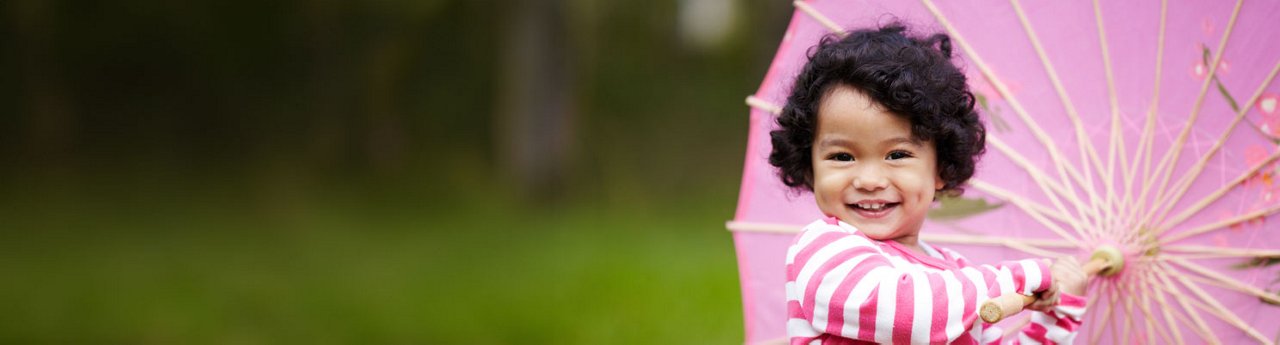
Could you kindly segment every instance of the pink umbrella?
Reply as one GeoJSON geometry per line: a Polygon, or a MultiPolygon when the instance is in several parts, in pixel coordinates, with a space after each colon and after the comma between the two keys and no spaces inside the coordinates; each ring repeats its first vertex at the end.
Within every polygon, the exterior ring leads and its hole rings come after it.
{"type": "MultiPolygon", "coordinates": [[[[950,33],[968,73],[989,133],[987,152],[963,198],[942,201],[925,224],[923,240],[955,249],[978,263],[1066,254],[1084,258],[1100,245],[1114,245],[1125,254],[1126,268],[1114,276],[1093,279],[1089,294],[1090,306],[1080,338],[1093,343],[1275,343],[1280,334],[1280,264],[1280,218],[1280,181],[1276,181],[1280,138],[1280,87],[1271,84],[1280,68],[1280,40],[1275,39],[1280,2],[1202,2],[1192,5],[1149,2],[1037,2],[1033,4],[958,1],[938,2],[816,0],[796,2],[797,10],[760,89],[746,100],[752,109],[743,180],[735,219],[727,223],[737,247],[748,344],[785,339],[784,257],[786,248],[801,226],[821,217],[810,194],[788,192],[768,163],[770,129],[808,50],[822,35],[899,20],[918,30],[950,33]]],[[[1012,329],[1022,320],[1004,321],[1012,329]]]]}

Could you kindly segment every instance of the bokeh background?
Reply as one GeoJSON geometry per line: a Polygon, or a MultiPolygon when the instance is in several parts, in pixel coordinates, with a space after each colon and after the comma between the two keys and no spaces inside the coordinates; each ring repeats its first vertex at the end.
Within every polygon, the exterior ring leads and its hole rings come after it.
{"type": "Polygon", "coordinates": [[[8,0],[0,5],[0,259],[0,343],[240,344],[741,343],[742,335],[740,297],[732,242],[722,223],[732,217],[744,152],[748,110],[741,102],[759,83],[791,13],[790,2],[773,0],[480,0],[75,1],[8,0]]]}

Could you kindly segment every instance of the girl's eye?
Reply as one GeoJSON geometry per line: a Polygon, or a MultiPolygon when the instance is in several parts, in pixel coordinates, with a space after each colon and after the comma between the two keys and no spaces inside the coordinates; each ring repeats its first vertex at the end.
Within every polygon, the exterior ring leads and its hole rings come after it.
{"type": "Polygon", "coordinates": [[[912,155],[908,152],[904,151],[892,151],[894,152],[890,152],[886,158],[890,160],[897,160],[901,159],[910,158],[911,156],[912,155]]]}
{"type": "Polygon", "coordinates": [[[850,154],[846,153],[837,153],[829,155],[828,159],[832,160],[848,162],[849,161],[853,161],[854,157],[850,154]]]}

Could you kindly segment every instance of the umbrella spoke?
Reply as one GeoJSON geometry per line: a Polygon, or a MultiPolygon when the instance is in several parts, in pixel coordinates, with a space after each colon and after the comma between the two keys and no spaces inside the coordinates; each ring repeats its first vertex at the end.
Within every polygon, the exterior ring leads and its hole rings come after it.
{"type": "MultiPolygon", "coordinates": [[[[1088,137],[1072,101],[1063,86],[1055,68],[1044,49],[1034,29],[1022,10],[1020,3],[1016,0],[1009,0],[1012,6],[1043,67],[1056,91],[1075,130],[1078,148],[1080,153],[1081,169],[1086,172],[1084,182],[1092,187],[1093,183],[1090,165],[1091,161],[1095,169],[1102,169],[1102,164],[1096,150],[1088,137]]],[[[1108,182],[1107,189],[1112,188],[1108,182]]]]}
{"type": "MultiPolygon", "coordinates": [[[[1175,183],[1174,194],[1167,200],[1161,200],[1153,205],[1162,210],[1154,219],[1163,219],[1172,209],[1189,189],[1193,181],[1198,177],[1211,158],[1226,142],[1230,134],[1249,111],[1249,106],[1239,108],[1235,117],[1215,143],[1209,150],[1194,166],[1175,183]]],[[[1260,97],[1280,71],[1280,60],[1275,66],[1262,82],[1245,104],[1254,104],[1260,97]]],[[[1170,219],[1169,222],[1176,223],[1180,222],[1191,214],[1183,212],[1176,218],[1170,219]]]]}
{"type": "Polygon", "coordinates": [[[1158,241],[1161,245],[1176,242],[1192,236],[1212,231],[1229,228],[1230,226],[1270,215],[1280,210],[1280,204],[1246,213],[1231,218],[1225,219],[1171,235],[1158,241]]]}
{"type": "MultiPolygon", "coordinates": [[[[1109,288],[1107,295],[1109,302],[1105,304],[1106,312],[1102,314],[1102,319],[1099,323],[1095,323],[1095,325],[1102,325],[1111,323],[1109,327],[1114,328],[1112,317],[1115,311],[1116,297],[1114,284],[1107,284],[1103,287],[1099,288],[1097,292],[1102,292],[1103,288],[1109,288]]],[[[1098,343],[1101,337],[1103,327],[1095,327],[1090,337],[1090,342],[1088,343],[1094,344],[1098,343]]]]}
{"type": "MultiPolygon", "coordinates": [[[[1138,171],[1139,161],[1142,165],[1142,176],[1150,176],[1155,134],[1154,133],[1155,121],[1160,97],[1167,16],[1167,0],[1161,0],[1161,6],[1159,30],[1155,60],[1154,81],[1152,99],[1148,108],[1146,121],[1137,151],[1140,158],[1134,160],[1131,173],[1138,171]]],[[[1134,184],[1126,185],[1127,192],[1124,204],[1141,205],[1146,199],[1150,184],[1144,183],[1139,197],[1135,200],[1130,199],[1134,194],[1134,184]]],[[[1134,219],[1139,212],[1143,211],[1141,206],[1134,206],[1126,212],[1126,219],[1134,219]]]]}
{"type": "Polygon", "coordinates": [[[1137,287],[1132,290],[1129,295],[1140,295],[1135,293],[1140,290],[1146,293],[1140,294],[1141,302],[1137,304],[1145,317],[1146,331],[1146,336],[1158,335],[1167,343],[1174,343],[1183,344],[1180,333],[1176,335],[1176,341],[1168,337],[1169,332],[1156,321],[1156,317],[1150,309],[1151,299],[1151,294],[1162,294],[1151,286],[1152,281],[1147,276],[1148,271],[1144,270],[1140,275],[1134,275],[1137,287]]]}
{"type": "MultiPolygon", "coordinates": [[[[1100,47],[1107,82],[1110,107],[1112,117],[1111,136],[1105,175],[1103,176],[1108,202],[1107,209],[1119,209],[1121,213],[1126,205],[1116,206],[1116,195],[1114,185],[1114,164],[1118,146],[1123,158],[1124,140],[1120,130],[1120,110],[1115,81],[1105,27],[1102,16],[1102,11],[1098,1],[1094,0],[1093,5],[1096,21],[1100,47]]],[[[1113,217],[1119,212],[1108,212],[1107,215],[1113,217]]],[[[1110,227],[1115,230],[1119,227],[1110,227]]]]}
{"type": "MultiPolygon", "coordinates": [[[[1138,171],[1138,163],[1142,161],[1142,176],[1151,176],[1151,159],[1155,146],[1156,130],[1156,110],[1160,109],[1160,96],[1161,80],[1164,76],[1165,54],[1165,25],[1169,16],[1169,0],[1160,0],[1160,33],[1156,39],[1156,67],[1151,94],[1151,104],[1147,110],[1147,124],[1142,127],[1142,138],[1139,142],[1137,152],[1140,157],[1133,160],[1133,171],[1138,171]],[[1143,150],[1142,146],[1146,146],[1146,150],[1143,150]]],[[[1144,182],[1141,194],[1130,203],[1125,218],[1134,219],[1142,209],[1138,204],[1145,204],[1147,197],[1147,192],[1151,192],[1151,184],[1144,182]]],[[[1133,194],[1133,183],[1124,187],[1130,191],[1124,194],[1126,198],[1133,194]]]]}
{"type": "MultiPolygon", "coordinates": [[[[1108,328],[1111,330],[1112,344],[1121,344],[1120,339],[1120,333],[1118,329],[1117,323],[1123,324],[1118,317],[1114,317],[1110,320],[1108,328]]],[[[1116,310],[1120,309],[1120,305],[1117,303],[1119,299],[1119,292],[1118,284],[1112,284],[1109,314],[1110,313],[1115,313],[1116,310]]],[[[1123,331],[1127,333],[1127,328],[1123,331]]]]}
{"type": "MultiPolygon", "coordinates": [[[[1130,343],[1133,343],[1131,331],[1133,333],[1134,323],[1133,298],[1124,298],[1124,308],[1125,322],[1120,338],[1130,343]]],[[[1117,283],[1116,285],[1125,293],[1125,296],[1133,296],[1133,295],[1127,285],[1117,283]]]]}
{"type": "Polygon", "coordinates": [[[1074,165],[1068,163],[1054,142],[1030,116],[1017,99],[1000,79],[996,77],[984,60],[973,49],[959,32],[930,0],[922,0],[923,4],[946,30],[952,38],[965,52],[1002,97],[1006,100],[1010,106],[1037,139],[1047,150],[1062,181],[1067,182],[1073,180],[1084,189],[1090,198],[1090,202],[1086,204],[1094,209],[1094,213],[1098,213],[1096,209],[1101,203],[1101,199],[1092,183],[1085,183],[1084,179],[1074,165]]]}
{"type": "MultiPolygon", "coordinates": [[[[1156,99],[1153,102],[1149,107],[1147,120],[1142,133],[1137,151],[1138,156],[1133,162],[1132,170],[1136,173],[1142,164],[1141,176],[1151,176],[1151,158],[1152,154],[1154,135],[1155,115],[1157,110],[1156,99]]],[[[1141,205],[1146,201],[1149,188],[1141,188],[1141,195],[1136,195],[1135,185],[1148,185],[1144,183],[1133,183],[1126,185],[1126,198],[1123,204],[1131,204],[1135,205],[1125,210],[1125,219],[1136,219],[1141,212],[1145,212],[1145,210],[1141,205]]]]}
{"type": "Polygon", "coordinates": [[[1066,240],[1079,246],[1083,246],[1080,240],[1069,234],[1056,224],[1049,220],[1040,212],[1053,212],[1045,207],[1008,192],[1000,188],[988,184],[978,180],[970,180],[971,185],[992,195],[1007,201],[1015,205],[1036,220],[1066,240]]]}
{"type": "Polygon", "coordinates": [[[921,234],[922,239],[933,242],[943,243],[958,244],[1002,245],[1014,249],[1019,249],[1019,247],[1040,247],[1034,249],[1046,252],[1056,254],[1052,256],[1061,255],[1054,252],[1048,251],[1042,248],[1051,248],[1072,249],[1079,248],[1074,245],[1065,243],[1059,240],[1053,239],[1019,239],[1015,240],[1004,237],[988,235],[937,234],[921,234]]]}
{"type": "Polygon", "coordinates": [[[1229,289],[1233,288],[1227,284],[1223,282],[1206,278],[1200,276],[1192,275],[1187,275],[1187,278],[1194,282],[1215,286],[1220,288],[1229,289]]]}
{"type": "MultiPolygon", "coordinates": [[[[1203,254],[1200,256],[1196,256],[1196,258],[1236,257],[1265,258],[1280,258],[1280,250],[1259,250],[1205,246],[1189,245],[1175,245],[1173,246],[1162,246],[1161,249],[1167,252],[1178,252],[1196,254],[1203,254]]],[[[1184,258],[1190,258],[1191,256],[1178,255],[1184,258]]]]}
{"type": "MultiPolygon", "coordinates": [[[[1149,287],[1151,292],[1155,295],[1155,300],[1159,305],[1165,320],[1165,323],[1169,325],[1169,330],[1171,330],[1175,339],[1178,344],[1185,344],[1179,328],[1177,324],[1178,319],[1175,319],[1173,313],[1177,311],[1171,306],[1165,298],[1165,292],[1159,288],[1157,278],[1154,277],[1154,272],[1150,270],[1145,270],[1142,275],[1145,286],[1149,287]]],[[[1189,323],[1184,320],[1183,318],[1184,323],[1189,323]]],[[[1180,314],[1178,318],[1182,318],[1180,314]]]]}
{"type": "Polygon", "coordinates": [[[780,234],[797,234],[802,231],[803,227],[799,225],[764,223],[737,221],[726,221],[726,229],[732,232],[765,233],[780,234]]]}
{"type": "MultiPolygon", "coordinates": [[[[1081,219],[1091,222],[1094,226],[1087,228],[1092,229],[1097,228],[1097,213],[1090,214],[1091,209],[1085,206],[1078,198],[1073,189],[1067,189],[1049,177],[1035,165],[1030,163],[1023,155],[1014,150],[993,134],[988,134],[987,142],[998,151],[1005,154],[1008,158],[1025,171],[1034,179],[1036,183],[1062,213],[1067,213],[1058,196],[1065,198],[1072,203],[1081,219]],[[1050,189],[1058,194],[1050,193],[1050,189]]],[[[1077,232],[1083,232],[1082,225],[1075,221],[1072,225],[1077,228],[1077,232]]]]}
{"type": "Polygon", "coordinates": [[[746,104],[751,107],[765,111],[772,114],[776,116],[781,114],[782,107],[760,98],[753,95],[749,95],[745,100],[746,104]]]}
{"type": "Polygon", "coordinates": [[[1191,305],[1195,301],[1187,299],[1187,296],[1178,290],[1169,277],[1169,271],[1160,265],[1151,265],[1160,272],[1154,275],[1159,278],[1162,284],[1155,284],[1166,291],[1169,295],[1173,296],[1178,303],[1186,313],[1186,316],[1193,321],[1189,323],[1184,320],[1185,323],[1195,326],[1192,330],[1196,332],[1202,339],[1217,344],[1217,340],[1208,326],[1191,305]]]}
{"type": "Polygon", "coordinates": [[[1164,222],[1162,226],[1158,228],[1155,234],[1160,234],[1168,230],[1184,221],[1188,218],[1219,199],[1238,185],[1242,183],[1256,174],[1265,166],[1275,161],[1280,158],[1280,151],[1277,151],[1241,174],[1215,191],[1206,196],[1193,205],[1188,208],[1168,222],[1164,222]]]}
{"type": "Polygon", "coordinates": [[[1272,344],[1272,342],[1242,320],[1227,308],[1219,303],[1217,299],[1211,296],[1198,286],[1189,280],[1185,274],[1169,268],[1167,271],[1168,275],[1176,279],[1199,299],[1201,308],[1243,331],[1260,342],[1267,344],[1272,344]]]}
{"type": "Polygon", "coordinates": [[[1241,282],[1238,280],[1183,259],[1174,257],[1167,260],[1170,262],[1189,270],[1222,283],[1225,287],[1253,295],[1271,303],[1280,304],[1280,296],[1265,291],[1241,282]]]}
{"type": "Polygon", "coordinates": [[[1040,257],[1059,257],[1064,255],[1064,254],[1041,249],[1027,245],[1012,240],[1001,243],[1007,247],[1040,257]]]}
{"type": "Polygon", "coordinates": [[[846,34],[846,30],[832,20],[824,15],[817,9],[802,1],[794,1],[793,5],[832,32],[842,37],[846,34]]]}
{"type": "MultiPolygon", "coordinates": [[[[1161,200],[1165,198],[1170,176],[1179,159],[1184,144],[1202,109],[1204,99],[1211,83],[1215,76],[1222,58],[1225,54],[1225,47],[1230,38],[1244,0],[1238,0],[1227,23],[1217,48],[1215,56],[1205,78],[1187,121],[1172,147],[1162,158],[1156,169],[1157,175],[1161,176],[1155,200],[1161,200]]],[[[1154,204],[1144,215],[1140,224],[1149,224],[1157,208],[1154,204]]],[[[1157,180],[1152,178],[1149,182],[1157,180]]]]}
{"type": "MultiPolygon", "coordinates": [[[[1048,216],[1070,225],[1075,229],[1075,233],[1084,236],[1082,228],[1078,222],[1062,214],[1040,204],[1019,196],[995,185],[989,184],[982,180],[974,179],[969,181],[969,184],[985,193],[990,194],[1007,202],[1014,204],[1033,217],[1041,217],[1048,216]]],[[[1073,241],[1079,241],[1056,225],[1045,224],[1052,230],[1063,238],[1073,241]]]]}
{"type": "Polygon", "coordinates": [[[1203,320],[1194,320],[1189,316],[1195,313],[1188,304],[1183,304],[1184,301],[1179,301],[1181,307],[1189,312],[1184,313],[1176,310],[1173,315],[1177,317],[1177,321],[1189,326],[1192,326],[1191,331],[1194,333],[1207,343],[1211,343],[1220,344],[1215,337],[1209,333],[1209,330],[1205,329],[1203,325],[1194,322],[1203,320]]]}
{"type": "MultiPolygon", "coordinates": [[[[1086,324],[1091,325],[1098,325],[1099,312],[1092,312],[1098,305],[1101,299],[1102,289],[1101,284],[1089,284],[1086,288],[1086,311],[1085,315],[1088,319],[1086,324]]],[[[1080,335],[1085,335],[1083,331],[1080,335]]],[[[1095,329],[1100,327],[1094,326],[1095,329]]]]}

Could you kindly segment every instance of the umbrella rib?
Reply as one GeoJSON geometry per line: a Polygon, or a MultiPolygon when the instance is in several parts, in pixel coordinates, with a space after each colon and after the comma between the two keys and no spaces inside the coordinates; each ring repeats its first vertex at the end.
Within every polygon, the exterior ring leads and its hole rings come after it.
{"type": "MultiPolygon", "coordinates": [[[[1052,210],[1047,207],[1029,200],[979,179],[971,179],[969,182],[970,186],[1003,200],[1013,203],[1029,215],[1033,217],[1039,217],[1048,216],[1071,225],[1078,235],[1085,236],[1078,221],[1052,210]]],[[[1065,231],[1055,225],[1044,224],[1057,234],[1074,242],[1079,240],[1068,235],[1065,231]]]]}
{"type": "Polygon", "coordinates": [[[1168,343],[1174,343],[1183,344],[1184,342],[1179,333],[1175,333],[1175,339],[1169,339],[1168,335],[1169,331],[1164,328],[1160,323],[1156,322],[1156,315],[1150,310],[1151,294],[1162,294],[1152,286],[1152,279],[1147,275],[1148,271],[1142,273],[1134,276],[1138,281],[1139,288],[1144,290],[1148,293],[1141,294],[1141,302],[1139,306],[1146,318],[1147,329],[1148,335],[1155,334],[1160,336],[1168,343]]]}
{"type": "MultiPolygon", "coordinates": [[[[1198,303],[1193,300],[1185,300],[1185,298],[1180,298],[1179,291],[1173,290],[1168,287],[1160,286],[1160,290],[1167,294],[1174,296],[1178,301],[1178,305],[1172,305],[1172,307],[1182,307],[1186,314],[1180,312],[1177,308],[1172,309],[1171,317],[1175,317],[1175,321],[1180,321],[1191,327],[1190,330],[1198,335],[1202,340],[1210,342],[1213,344],[1219,344],[1207,329],[1208,326],[1197,322],[1205,322],[1197,316],[1196,308],[1193,308],[1191,303],[1198,303]]],[[[1178,331],[1178,323],[1174,322],[1169,322],[1173,331],[1178,331]]],[[[1199,308],[1199,303],[1195,306],[1199,308]]]]}
{"type": "MultiPolygon", "coordinates": [[[[1101,284],[1090,284],[1086,286],[1086,304],[1085,311],[1091,311],[1099,305],[1101,299],[1102,289],[1101,284]]],[[[1088,319],[1086,324],[1094,325],[1098,324],[1099,312],[1086,312],[1086,315],[1082,316],[1082,318],[1087,317],[1088,319]]],[[[1082,331],[1079,333],[1086,336],[1090,336],[1082,331]]]]}
{"type": "Polygon", "coordinates": [[[1235,314],[1189,280],[1186,275],[1170,268],[1167,273],[1176,279],[1197,297],[1201,299],[1201,303],[1205,304],[1202,308],[1221,319],[1243,331],[1260,342],[1266,344],[1273,344],[1270,340],[1263,336],[1255,329],[1251,327],[1240,319],[1235,314]]]}
{"type": "Polygon", "coordinates": [[[1187,317],[1192,320],[1191,324],[1197,327],[1193,329],[1204,340],[1212,343],[1220,343],[1213,335],[1208,326],[1191,305],[1191,303],[1196,301],[1188,299],[1186,295],[1180,291],[1175,289],[1176,287],[1169,277],[1171,269],[1166,269],[1161,265],[1151,265],[1161,272],[1154,275],[1165,285],[1156,285],[1166,290],[1169,295],[1173,296],[1186,313],[1187,317]]]}
{"type": "MultiPolygon", "coordinates": [[[[1047,207],[1030,201],[1025,201],[1045,214],[1069,224],[1075,229],[1077,233],[1083,236],[1082,227],[1078,220],[1067,217],[1066,213],[1061,212],[1065,208],[1057,198],[1046,190],[1046,192],[1059,210],[1057,211],[1052,210],[1047,207]]],[[[969,184],[974,187],[987,193],[994,194],[998,192],[1013,197],[1012,193],[979,179],[970,179],[969,184]]],[[[1044,189],[1049,188],[1044,184],[1036,184],[1044,189]]],[[[1033,174],[1033,177],[1039,182],[1042,180],[1033,174]]]]}
{"type": "Polygon", "coordinates": [[[1045,214],[1040,213],[1044,212],[1054,216],[1055,218],[1062,217],[1043,206],[1011,193],[1005,190],[986,183],[979,180],[971,180],[970,184],[976,188],[1012,203],[1036,220],[1053,231],[1064,239],[1076,245],[1083,246],[1079,239],[1072,236],[1056,224],[1044,218],[1045,214]]]}
{"type": "MultiPolygon", "coordinates": [[[[1106,313],[1102,313],[1102,319],[1097,325],[1105,325],[1112,321],[1112,317],[1114,313],[1115,309],[1116,294],[1114,284],[1108,284],[1103,287],[1101,287],[1097,290],[1102,290],[1102,288],[1109,288],[1109,293],[1107,295],[1109,302],[1104,305],[1106,308],[1106,313]]],[[[1090,344],[1095,344],[1099,342],[1102,334],[1102,329],[1107,327],[1097,327],[1094,328],[1090,338],[1090,344]]],[[[1100,293],[1103,291],[1097,291],[1094,293],[1100,293]]]]}
{"type": "Polygon", "coordinates": [[[727,230],[731,232],[763,233],[780,234],[796,234],[801,232],[804,227],[797,225],[749,222],[739,221],[727,221],[725,225],[727,230]]]}
{"type": "MultiPolygon", "coordinates": [[[[1131,332],[1133,332],[1134,326],[1134,317],[1135,313],[1133,309],[1133,298],[1124,298],[1124,308],[1125,322],[1121,339],[1132,343],[1132,339],[1131,332]]],[[[1120,284],[1116,284],[1122,291],[1126,293],[1126,296],[1133,296],[1128,286],[1123,286],[1120,284]]]]}
{"type": "MultiPolygon", "coordinates": [[[[985,235],[947,234],[920,234],[921,238],[931,242],[958,244],[1002,245],[1015,249],[1019,249],[1014,246],[1071,249],[1079,247],[1057,240],[1035,239],[1022,239],[1014,240],[1007,238],[995,236],[985,235]]],[[[1044,249],[1036,248],[1039,251],[1044,249]]]]}
{"type": "Polygon", "coordinates": [[[1193,275],[1187,275],[1187,278],[1192,281],[1198,283],[1211,285],[1222,288],[1227,289],[1233,289],[1227,284],[1222,282],[1199,276],[1193,275]]]}
{"type": "Polygon", "coordinates": [[[1280,296],[1262,290],[1244,283],[1236,279],[1221,274],[1181,258],[1173,257],[1167,261],[1209,278],[1215,279],[1220,282],[1226,287],[1242,292],[1250,294],[1271,303],[1280,304],[1280,296]]]}
{"type": "Polygon", "coordinates": [[[748,106],[765,111],[774,115],[779,115],[783,109],[777,105],[758,97],[754,95],[750,95],[746,97],[745,102],[748,106]]]}
{"type": "MultiPolygon", "coordinates": [[[[1123,326],[1123,322],[1119,320],[1118,311],[1116,317],[1111,318],[1110,324],[1112,340],[1112,344],[1121,344],[1120,339],[1120,332],[1115,331],[1119,328],[1116,324],[1119,323],[1123,326]]],[[[1112,284],[1110,304],[1111,302],[1109,313],[1117,311],[1115,310],[1120,310],[1121,306],[1117,303],[1120,298],[1118,297],[1120,289],[1118,284],[1112,284]]],[[[1123,330],[1126,334],[1128,332],[1127,328],[1123,330]]]]}
{"type": "Polygon", "coordinates": [[[1224,229],[1230,226],[1266,216],[1280,211],[1280,204],[1257,210],[1239,215],[1235,217],[1208,224],[1172,235],[1159,241],[1160,245],[1176,242],[1187,238],[1196,235],[1216,230],[1224,229]]]}
{"type": "Polygon", "coordinates": [[[830,31],[842,37],[846,34],[845,29],[824,15],[818,10],[810,5],[802,1],[794,1],[793,5],[798,9],[805,13],[830,31]]]}
{"type": "MultiPolygon", "coordinates": [[[[1081,169],[1087,172],[1091,171],[1090,162],[1097,169],[1101,169],[1102,164],[1096,150],[1087,136],[1079,116],[1056,71],[1055,67],[1046,52],[1029,20],[1024,13],[1018,0],[1009,0],[1019,20],[1039,59],[1063,105],[1067,115],[1075,130],[1078,148],[1080,152],[1082,165],[1081,169]]],[[[1085,183],[1093,185],[1092,174],[1085,174],[1085,183]]]]}
{"type": "MultiPolygon", "coordinates": [[[[1157,279],[1152,275],[1156,274],[1150,270],[1146,270],[1143,276],[1145,283],[1155,294],[1155,301],[1161,306],[1161,310],[1164,316],[1165,320],[1173,334],[1178,344],[1185,344],[1183,337],[1176,322],[1177,322],[1172,313],[1176,311],[1168,302],[1164,297],[1166,293],[1159,288],[1157,279]]],[[[1184,321],[1186,324],[1191,322],[1184,321]]]]}
{"type": "MultiPolygon", "coordinates": [[[[1156,100],[1153,100],[1151,105],[1148,106],[1147,117],[1142,134],[1139,140],[1139,146],[1136,152],[1137,156],[1132,163],[1133,165],[1132,170],[1136,175],[1141,164],[1142,176],[1150,176],[1151,157],[1153,148],[1155,117],[1157,109],[1156,100]]],[[[1141,194],[1135,189],[1136,185],[1149,185],[1145,183],[1131,183],[1126,185],[1125,199],[1121,204],[1134,204],[1131,207],[1127,207],[1124,211],[1126,219],[1132,219],[1146,210],[1141,206],[1141,202],[1146,199],[1149,189],[1145,188],[1138,188],[1141,194]]]]}
{"type": "MultiPolygon", "coordinates": [[[[1147,112],[1147,118],[1139,146],[1139,159],[1135,159],[1132,171],[1137,172],[1140,161],[1142,165],[1142,176],[1149,176],[1151,172],[1151,158],[1153,154],[1154,126],[1160,98],[1167,15],[1167,0],[1161,0],[1161,8],[1159,30],[1155,60],[1154,81],[1152,99],[1147,112]]],[[[1131,199],[1135,191],[1132,184],[1126,186],[1127,190],[1125,204],[1132,204],[1136,205],[1128,210],[1126,219],[1134,219],[1138,213],[1144,211],[1141,206],[1146,199],[1150,184],[1142,183],[1141,194],[1134,203],[1131,199]]]]}
{"type": "Polygon", "coordinates": [[[1162,226],[1157,228],[1155,234],[1160,234],[1180,224],[1193,215],[1217,200],[1233,189],[1237,185],[1242,183],[1254,175],[1265,166],[1275,161],[1280,158],[1280,151],[1277,151],[1241,174],[1231,181],[1225,184],[1217,190],[1203,198],[1166,222],[1162,222],[1162,226]]]}
{"type": "MultiPolygon", "coordinates": [[[[1168,214],[1189,189],[1192,183],[1200,174],[1210,159],[1225,143],[1231,133],[1249,111],[1247,106],[1239,109],[1235,117],[1208,152],[1202,157],[1192,169],[1182,176],[1174,186],[1176,191],[1169,200],[1162,200],[1153,205],[1160,207],[1162,211],[1154,219],[1161,219],[1168,214]]],[[[1258,100],[1280,71],[1280,59],[1276,64],[1245,104],[1253,104],[1258,100]]],[[[1184,218],[1178,218],[1171,221],[1180,222],[1184,218]]],[[[1180,213],[1179,217],[1187,217],[1180,213]]]]}
{"type": "MultiPolygon", "coordinates": [[[[1155,200],[1163,200],[1168,186],[1169,179],[1180,156],[1181,150],[1190,132],[1202,109],[1204,99],[1210,85],[1215,76],[1222,58],[1225,54],[1225,47],[1230,38],[1244,0],[1238,0],[1235,6],[1216,50],[1216,54],[1205,78],[1187,121],[1172,147],[1161,159],[1161,163],[1157,165],[1157,175],[1161,176],[1155,200]]],[[[1141,224],[1149,224],[1157,208],[1152,206],[1142,218],[1141,224]]]]}
{"type": "MultiPolygon", "coordinates": [[[[1096,223],[1097,214],[1089,214],[1090,209],[1085,207],[1073,190],[1068,190],[1047,175],[1036,166],[1032,164],[1023,156],[994,135],[988,134],[987,142],[1002,153],[1025,171],[1034,179],[1036,183],[1062,213],[1067,213],[1056,195],[1066,198],[1075,206],[1078,215],[1085,221],[1096,223]],[[1052,189],[1057,195],[1047,190],[1052,189]]],[[[1079,228],[1083,224],[1073,223],[1079,233],[1084,230],[1079,228]]]]}
{"type": "Polygon", "coordinates": [[[1013,96],[1004,83],[996,77],[989,67],[973,49],[958,31],[930,0],[921,0],[924,5],[947,31],[953,39],[966,53],[983,74],[993,85],[1028,127],[1036,138],[1045,146],[1058,171],[1060,178],[1066,180],[1068,175],[1084,188],[1090,197],[1090,207],[1097,207],[1100,199],[1093,185],[1084,183],[1084,179],[1074,165],[1067,163],[1056,145],[1036,122],[1032,120],[1017,98],[1013,96]]]}
{"type": "Polygon", "coordinates": [[[1204,258],[1223,257],[1240,257],[1263,258],[1280,258],[1280,250],[1253,250],[1233,248],[1227,248],[1206,246],[1186,245],[1178,245],[1176,246],[1161,246],[1162,250],[1166,251],[1196,254],[1205,254],[1204,258]]]}
{"type": "MultiPolygon", "coordinates": [[[[1127,205],[1122,204],[1117,207],[1116,202],[1116,195],[1113,183],[1114,183],[1115,171],[1114,166],[1118,147],[1120,148],[1122,161],[1127,153],[1123,151],[1124,140],[1120,133],[1120,119],[1119,114],[1120,110],[1112,63],[1101,8],[1098,0],[1094,0],[1093,4],[1100,47],[1108,89],[1110,108],[1112,116],[1111,137],[1111,144],[1109,148],[1105,175],[1103,176],[1107,197],[1107,209],[1118,209],[1121,213],[1127,205]]],[[[1112,218],[1119,212],[1107,212],[1108,218],[1112,218]]],[[[1110,227],[1115,231],[1119,231],[1117,227],[1110,227]]]]}

